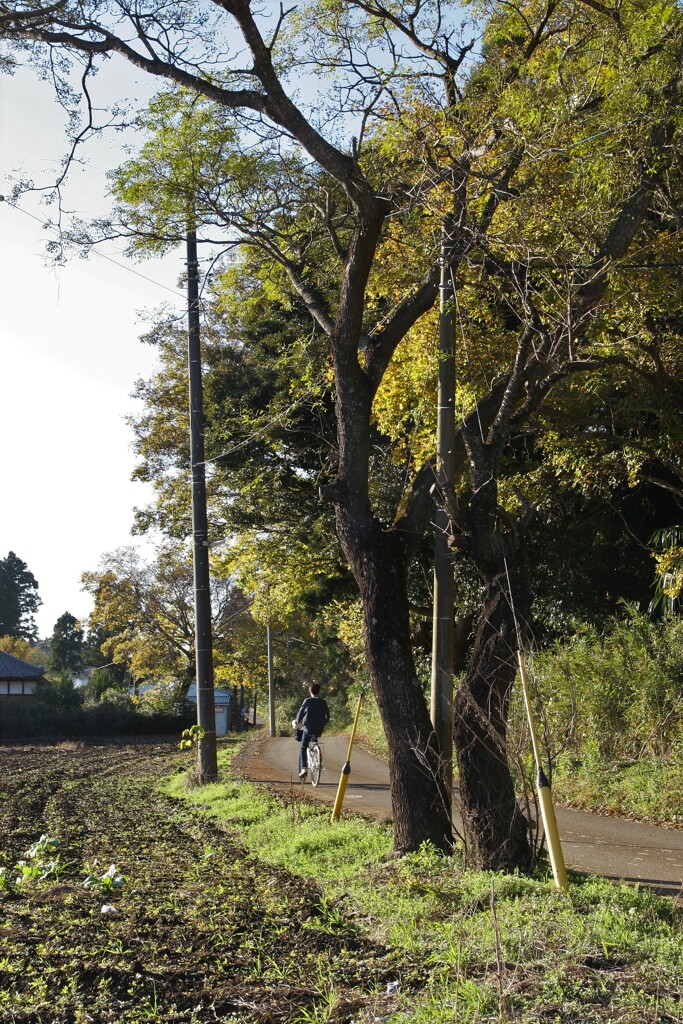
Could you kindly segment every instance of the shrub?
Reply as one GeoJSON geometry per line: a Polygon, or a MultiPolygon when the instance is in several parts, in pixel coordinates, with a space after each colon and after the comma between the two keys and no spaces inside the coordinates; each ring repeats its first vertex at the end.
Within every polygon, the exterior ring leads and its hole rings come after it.
{"type": "Polygon", "coordinates": [[[107,736],[178,735],[194,721],[192,713],[147,712],[136,709],[129,697],[127,702],[101,702],[93,705],[57,710],[36,701],[30,704],[7,700],[3,703],[3,713],[0,719],[0,740],[7,741],[24,738],[39,739],[65,739],[107,736]]]}
{"type": "MultiPolygon", "coordinates": [[[[546,652],[535,655],[530,664],[530,674],[542,704],[551,755],[555,757],[563,751],[581,760],[598,757],[612,761],[633,761],[645,755],[669,757],[680,737],[680,723],[683,719],[683,622],[674,618],[653,622],[629,606],[624,618],[612,621],[604,634],[592,628],[546,652]]],[[[515,716],[522,716],[521,699],[516,697],[515,716]]]]}
{"type": "Polygon", "coordinates": [[[152,713],[157,712],[186,715],[191,707],[186,696],[186,684],[173,679],[172,681],[162,682],[141,694],[139,698],[139,709],[152,713]]]}

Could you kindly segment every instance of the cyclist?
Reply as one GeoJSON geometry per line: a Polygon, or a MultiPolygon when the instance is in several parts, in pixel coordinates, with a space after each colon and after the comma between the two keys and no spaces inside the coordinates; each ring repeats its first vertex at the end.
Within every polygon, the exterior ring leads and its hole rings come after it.
{"type": "Polygon", "coordinates": [[[301,740],[299,758],[299,776],[302,780],[306,778],[308,766],[308,760],[307,751],[311,736],[320,737],[330,718],[327,702],[320,695],[320,684],[314,683],[309,686],[309,695],[303,702],[292,724],[294,730],[301,729],[301,740]]]}

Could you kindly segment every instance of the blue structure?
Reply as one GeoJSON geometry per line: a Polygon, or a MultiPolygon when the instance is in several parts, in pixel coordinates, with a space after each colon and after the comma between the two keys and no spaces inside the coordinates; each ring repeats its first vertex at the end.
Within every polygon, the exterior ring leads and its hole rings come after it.
{"type": "MultiPolygon", "coordinates": [[[[233,694],[227,691],[215,688],[214,692],[216,736],[225,736],[230,729],[232,714],[232,706],[236,699],[233,694]]],[[[197,700],[196,683],[191,683],[187,692],[187,699],[196,706],[197,700]]]]}

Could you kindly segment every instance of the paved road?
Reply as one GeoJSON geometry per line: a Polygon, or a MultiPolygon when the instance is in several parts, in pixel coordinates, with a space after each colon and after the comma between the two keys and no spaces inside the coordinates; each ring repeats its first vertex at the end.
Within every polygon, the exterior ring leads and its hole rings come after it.
{"type": "MultiPolygon", "coordinates": [[[[671,896],[679,895],[683,887],[683,831],[666,829],[588,812],[557,807],[557,817],[566,863],[569,868],[588,874],[639,883],[671,896]]],[[[386,763],[355,747],[351,762],[351,772],[344,803],[344,809],[388,819],[391,815],[388,770],[386,763]]],[[[247,779],[282,788],[300,785],[297,775],[297,746],[293,737],[264,738],[247,745],[239,767],[247,779]]],[[[324,768],[320,785],[316,788],[306,785],[306,794],[333,803],[342,766],[346,758],[349,737],[330,737],[323,740],[324,768]]],[[[458,828],[457,791],[454,791],[454,819],[458,828]]]]}

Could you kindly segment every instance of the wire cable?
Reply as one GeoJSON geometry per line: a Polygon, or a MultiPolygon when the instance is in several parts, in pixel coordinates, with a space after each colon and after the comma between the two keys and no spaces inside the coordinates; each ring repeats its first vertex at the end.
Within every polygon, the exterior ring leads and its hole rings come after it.
{"type": "MultiPolygon", "coordinates": [[[[123,270],[140,278],[148,283],[173,294],[177,297],[184,297],[184,293],[181,289],[172,287],[155,280],[136,270],[118,261],[112,257],[94,248],[90,250],[96,256],[109,262],[123,270]]],[[[0,196],[0,202],[5,202],[8,207],[22,214],[39,223],[45,230],[58,231],[56,227],[43,219],[13,203],[7,203],[5,196],[0,196]]]]}

